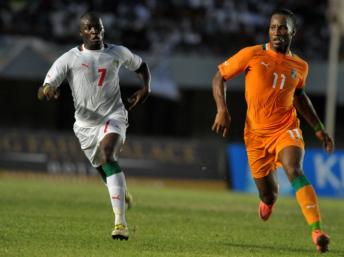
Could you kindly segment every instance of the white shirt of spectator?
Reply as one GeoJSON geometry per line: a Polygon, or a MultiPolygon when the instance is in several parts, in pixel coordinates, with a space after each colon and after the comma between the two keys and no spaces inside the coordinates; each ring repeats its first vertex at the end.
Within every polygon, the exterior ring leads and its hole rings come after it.
{"type": "Polygon", "coordinates": [[[55,61],[46,76],[44,82],[54,87],[59,87],[65,78],[67,80],[71,89],[74,103],[76,124],[82,127],[91,127],[100,123],[110,116],[117,115],[122,115],[127,113],[123,104],[121,97],[119,83],[119,68],[123,65],[129,70],[134,71],[138,69],[142,63],[142,59],[123,46],[109,44],[101,50],[91,50],[85,49],[82,45],[82,52],[77,47],[73,48],[64,54],[55,61]]]}

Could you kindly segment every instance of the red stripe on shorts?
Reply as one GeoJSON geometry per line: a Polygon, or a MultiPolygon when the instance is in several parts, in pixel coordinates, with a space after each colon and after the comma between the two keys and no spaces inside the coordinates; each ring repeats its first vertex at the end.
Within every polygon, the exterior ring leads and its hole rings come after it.
{"type": "Polygon", "coordinates": [[[108,120],[105,125],[104,129],[104,133],[106,133],[110,122],[110,120],[108,120]]]}

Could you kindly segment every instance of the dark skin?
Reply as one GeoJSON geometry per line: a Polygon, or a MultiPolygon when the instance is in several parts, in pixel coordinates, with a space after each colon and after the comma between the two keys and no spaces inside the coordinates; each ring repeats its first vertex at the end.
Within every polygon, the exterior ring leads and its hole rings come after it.
{"type": "Polygon", "coordinates": [[[85,17],[80,19],[80,25],[79,23],[80,32],[80,36],[82,39],[85,48],[91,50],[98,50],[104,47],[104,41],[103,43],[104,35],[104,28],[102,22],[102,21],[99,17],[95,16],[87,16],[85,17]]]}
{"type": "MultiPolygon", "coordinates": [[[[273,51],[286,55],[291,55],[290,48],[291,43],[296,31],[292,20],[287,15],[281,14],[275,14],[271,17],[269,29],[269,42],[273,51]]],[[[229,130],[231,122],[231,116],[228,110],[226,102],[226,86],[225,81],[219,71],[214,76],[212,82],[213,95],[217,106],[217,113],[212,128],[213,131],[225,137],[229,137],[229,130]]],[[[289,181],[293,181],[297,177],[303,174],[302,165],[303,167],[304,150],[295,146],[289,146],[282,149],[278,154],[278,161],[281,162],[289,181]]],[[[278,190],[277,180],[275,172],[270,172],[267,176],[258,179],[254,179],[258,190],[260,199],[267,204],[272,204],[277,200],[278,190]]],[[[303,116],[309,125],[313,127],[320,122],[319,118],[309,98],[305,92],[294,95],[293,104],[298,112],[303,116]]],[[[328,134],[324,128],[314,133],[315,135],[322,143],[326,152],[332,153],[334,149],[334,143],[332,138],[328,134]]]]}
{"type": "MultiPolygon", "coordinates": [[[[101,18],[94,14],[90,14],[80,18],[80,36],[83,42],[83,47],[90,50],[99,50],[105,47],[104,40],[104,29],[101,18]]],[[[149,69],[146,63],[142,62],[139,68],[135,71],[143,83],[143,87],[137,91],[127,99],[129,106],[129,110],[133,110],[137,105],[145,102],[150,92],[150,85],[151,77],[149,69]]],[[[120,135],[113,133],[108,133],[100,143],[100,147],[102,159],[102,163],[112,162],[114,153],[117,155],[121,147],[122,141],[120,135]]],[[[47,83],[38,89],[38,98],[41,100],[45,98],[47,100],[59,98],[59,90],[52,87],[47,83]]],[[[101,167],[97,167],[98,171],[102,171],[101,167]]]]}

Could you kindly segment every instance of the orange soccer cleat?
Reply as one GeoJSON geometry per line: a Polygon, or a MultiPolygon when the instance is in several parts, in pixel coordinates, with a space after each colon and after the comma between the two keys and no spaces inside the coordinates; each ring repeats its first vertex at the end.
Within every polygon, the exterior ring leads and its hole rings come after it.
{"type": "Polygon", "coordinates": [[[274,204],[268,205],[266,204],[262,201],[260,201],[258,211],[259,216],[263,221],[267,221],[272,213],[272,211],[274,204]]]}
{"type": "Polygon", "coordinates": [[[312,240],[316,247],[318,251],[323,253],[328,251],[328,246],[330,242],[330,237],[325,233],[319,229],[317,229],[312,232],[312,240]]]}

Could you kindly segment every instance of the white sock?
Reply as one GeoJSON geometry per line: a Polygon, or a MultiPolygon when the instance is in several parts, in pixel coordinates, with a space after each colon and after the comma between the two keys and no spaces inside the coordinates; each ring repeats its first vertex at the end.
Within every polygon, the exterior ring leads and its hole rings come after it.
{"type": "Polygon", "coordinates": [[[107,185],[110,197],[110,199],[115,216],[115,224],[120,224],[127,225],[125,217],[125,196],[126,184],[125,177],[123,172],[120,172],[107,177],[107,185]]]}

